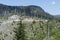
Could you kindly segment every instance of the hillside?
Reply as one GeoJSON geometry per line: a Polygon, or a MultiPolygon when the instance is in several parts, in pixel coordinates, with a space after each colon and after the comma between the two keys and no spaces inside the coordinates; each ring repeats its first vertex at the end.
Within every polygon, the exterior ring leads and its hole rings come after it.
{"type": "MultiPolygon", "coordinates": [[[[23,17],[17,15],[13,15],[9,17],[8,18],[7,20],[4,20],[4,21],[0,22],[0,39],[2,40],[3,39],[3,40],[13,40],[13,39],[16,40],[16,38],[14,38],[15,37],[16,33],[15,33],[16,28],[18,28],[19,27],[19,23],[22,18],[22,23],[25,24],[24,28],[25,27],[24,29],[22,29],[23,30],[25,29],[26,34],[27,38],[30,38],[31,39],[31,38],[33,36],[34,37],[34,34],[31,34],[31,33],[33,33],[33,31],[31,31],[31,29],[32,27],[30,26],[31,24],[33,25],[32,23],[34,21],[37,22],[34,26],[40,25],[38,23],[40,21],[40,19],[36,19],[36,18],[28,18],[26,17],[26,18],[23,18],[23,17]],[[30,36],[32,36],[30,37],[30,36]],[[30,30],[30,31],[29,30],[30,30]],[[30,35],[29,34],[30,34],[30,35]]],[[[42,19],[42,21],[44,21],[45,22],[45,20],[42,19]]],[[[35,27],[35,29],[40,27],[35,27]]],[[[19,29],[21,30],[20,28],[19,29]]],[[[38,35],[35,35],[38,36],[38,35]]],[[[1,20],[0,20],[1,21],[1,20]]],[[[22,28],[22,27],[21,27],[22,28]]],[[[38,31],[38,30],[37,30],[38,31]]],[[[25,34],[24,34],[25,35],[25,34]]],[[[27,39],[28,40],[28,39],[27,39]]]]}
{"type": "Polygon", "coordinates": [[[60,18],[60,15],[54,15],[54,17],[60,18]]]}
{"type": "Polygon", "coordinates": [[[38,19],[29,17],[25,17],[21,16],[23,17],[17,15],[13,15],[9,17],[7,17],[9,18],[5,20],[3,17],[3,22],[1,18],[0,20],[1,22],[0,23],[0,40],[15,40],[19,39],[24,40],[46,40],[50,39],[53,40],[57,40],[58,39],[59,40],[60,38],[60,34],[59,36],[60,32],[60,22],[56,22],[56,20],[52,20],[48,21],[50,20],[41,19],[37,18],[38,19]],[[20,21],[21,21],[21,22],[20,23],[20,21]],[[16,37],[17,37],[17,38],[16,39],[16,37]]]}
{"type": "Polygon", "coordinates": [[[9,15],[7,16],[11,15],[16,14],[24,15],[32,17],[36,17],[46,19],[54,19],[54,17],[48,13],[44,11],[41,7],[33,5],[27,6],[12,6],[0,4],[0,16],[4,16],[9,15]]]}

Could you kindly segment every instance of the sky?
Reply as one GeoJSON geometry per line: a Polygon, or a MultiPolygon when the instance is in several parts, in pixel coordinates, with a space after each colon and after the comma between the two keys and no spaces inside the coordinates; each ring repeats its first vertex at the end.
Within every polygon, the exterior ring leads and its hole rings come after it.
{"type": "Polygon", "coordinates": [[[23,6],[34,5],[39,6],[47,12],[51,14],[52,15],[60,15],[60,0],[0,0],[0,4],[2,4],[14,6],[23,6]]]}

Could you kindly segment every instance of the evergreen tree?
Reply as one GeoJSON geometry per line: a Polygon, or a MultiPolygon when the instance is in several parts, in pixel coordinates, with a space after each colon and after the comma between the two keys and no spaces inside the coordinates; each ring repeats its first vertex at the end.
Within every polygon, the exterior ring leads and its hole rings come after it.
{"type": "Polygon", "coordinates": [[[16,35],[16,40],[25,40],[25,37],[24,26],[25,28],[24,23],[23,25],[21,20],[19,24],[18,23],[19,27],[16,29],[15,34],[16,32],[15,37],[16,35]]]}

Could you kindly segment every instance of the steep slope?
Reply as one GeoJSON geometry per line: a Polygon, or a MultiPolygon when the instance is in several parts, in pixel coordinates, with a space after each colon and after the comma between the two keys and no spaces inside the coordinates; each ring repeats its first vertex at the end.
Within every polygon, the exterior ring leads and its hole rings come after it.
{"type": "MultiPolygon", "coordinates": [[[[60,40],[59,36],[60,38],[59,33],[60,35],[60,29],[59,29],[60,27],[60,23],[58,21],[57,24],[55,20],[51,21],[45,20],[42,19],[42,22],[40,18],[40,20],[36,22],[35,19],[36,21],[36,19],[29,17],[31,18],[26,18],[22,19],[22,24],[23,25],[25,26],[23,26],[24,28],[25,29],[21,28],[23,27],[18,25],[21,25],[20,23],[19,23],[21,19],[20,20],[21,17],[17,15],[13,15],[9,17],[8,18],[7,20],[2,22],[0,25],[0,39],[3,40],[16,40],[15,35],[16,37],[16,33],[17,34],[15,30],[16,30],[16,28],[21,27],[19,28],[19,30],[22,29],[19,33],[21,32],[25,32],[24,35],[26,36],[21,36],[21,37],[26,39],[27,40],[47,40],[48,38],[47,39],[48,34],[47,36],[47,31],[51,32],[50,33],[50,39],[54,40],[52,39],[56,40],[55,39],[57,40],[58,37],[60,40]],[[46,28],[49,27],[50,29],[50,31],[46,28]],[[23,29],[24,31],[22,31],[23,29]],[[28,20],[28,21],[27,22],[27,20],[28,20]],[[25,22],[24,23],[24,21],[25,21],[25,22]],[[48,26],[47,27],[47,25],[48,25],[48,26]],[[59,32],[58,33],[58,31],[59,31],[59,32]],[[57,36],[57,34],[58,34],[58,35],[57,36]]],[[[23,35],[23,33],[20,34],[23,35]]],[[[19,36],[20,36],[20,35],[19,34],[19,36]]],[[[18,30],[18,29],[17,29],[17,30],[18,30]]]]}
{"type": "Polygon", "coordinates": [[[52,19],[55,18],[51,15],[45,12],[41,7],[33,5],[27,6],[11,6],[0,4],[0,16],[8,15],[15,14],[27,15],[28,16],[41,18],[46,19],[52,19]]]}
{"type": "MultiPolygon", "coordinates": [[[[0,23],[0,40],[13,40],[13,39],[16,40],[15,35],[16,34],[14,31],[16,30],[17,27],[19,27],[20,24],[19,23],[21,19],[21,17],[17,15],[12,15],[12,16],[8,17],[8,19],[6,21],[5,20],[0,23]]],[[[31,39],[31,37],[34,38],[34,34],[33,31],[31,31],[32,29],[31,29],[32,27],[30,26],[31,24],[33,25],[32,23],[33,21],[36,21],[37,24],[35,24],[34,26],[41,25],[37,23],[41,20],[38,21],[36,19],[33,18],[24,18],[24,19],[22,19],[22,23],[25,24],[24,28],[25,27],[25,32],[26,32],[27,40],[31,39]],[[32,32],[33,34],[31,34],[32,32]],[[30,37],[30,36],[32,36],[30,37]],[[30,38],[28,39],[28,38],[30,38]],[[30,31],[29,30],[30,30],[30,31]]],[[[38,27],[34,27],[35,29],[38,28],[39,29],[39,31],[38,30],[36,31],[36,30],[35,31],[37,32],[37,31],[40,32],[40,29],[39,26],[38,27]]],[[[44,20],[44,22],[46,21],[44,20]]],[[[36,35],[37,36],[37,34],[36,35]]],[[[41,36],[39,35],[39,36],[41,36]]],[[[19,28],[20,29],[20,28],[19,28]]],[[[24,30],[24,29],[23,29],[24,30]]],[[[40,33],[39,33],[40,34],[40,33]]]]}

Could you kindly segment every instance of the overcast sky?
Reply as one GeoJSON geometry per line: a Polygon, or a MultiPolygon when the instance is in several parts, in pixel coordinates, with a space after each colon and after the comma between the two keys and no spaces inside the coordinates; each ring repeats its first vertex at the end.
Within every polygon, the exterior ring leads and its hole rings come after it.
{"type": "Polygon", "coordinates": [[[47,12],[53,15],[60,15],[60,0],[0,0],[0,4],[3,4],[15,6],[19,6],[24,5],[22,6],[32,5],[36,5],[41,7],[47,12]]]}

